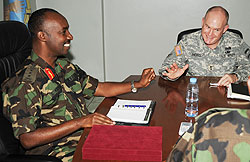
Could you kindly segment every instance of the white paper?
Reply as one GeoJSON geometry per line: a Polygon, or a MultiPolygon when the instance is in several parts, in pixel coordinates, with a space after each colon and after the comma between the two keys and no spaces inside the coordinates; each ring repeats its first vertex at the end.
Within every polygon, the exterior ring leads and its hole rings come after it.
{"type": "MultiPolygon", "coordinates": [[[[145,120],[145,117],[152,101],[150,100],[143,101],[131,100],[124,100],[118,99],[116,103],[110,109],[110,110],[107,115],[110,118],[114,121],[120,122],[135,123],[140,123],[144,124],[149,122],[148,121],[150,116],[145,120]]],[[[149,112],[151,113],[147,115],[151,115],[152,112],[149,112]]]]}

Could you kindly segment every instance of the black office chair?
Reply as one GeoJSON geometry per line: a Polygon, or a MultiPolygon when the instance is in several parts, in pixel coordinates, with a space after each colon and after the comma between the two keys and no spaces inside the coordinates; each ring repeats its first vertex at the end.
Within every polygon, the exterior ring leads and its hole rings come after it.
{"type": "MultiPolygon", "coordinates": [[[[191,29],[185,30],[179,33],[177,37],[177,43],[182,39],[184,35],[189,34],[195,32],[199,30],[201,30],[201,28],[193,28],[195,29],[191,29]]],[[[243,40],[243,35],[239,30],[233,29],[229,29],[226,31],[228,31],[238,34],[243,40]]]]}
{"type": "MultiPolygon", "coordinates": [[[[20,64],[30,55],[32,47],[31,38],[28,30],[25,24],[15,21],[0,21],[0,85],[8,77],[12,75],[17,69],[20,64]]],[[[14,136],[11,124],[3,115],[3,102],[1,96],[0,103],[0,161],[3,162],[62,162],[61,160],[55,157],[43,155],[24,155],[25,151],[18,140],[14,136]]],[[[0,94],[2,97],[2,93],[0,90],[0,94]]]]}

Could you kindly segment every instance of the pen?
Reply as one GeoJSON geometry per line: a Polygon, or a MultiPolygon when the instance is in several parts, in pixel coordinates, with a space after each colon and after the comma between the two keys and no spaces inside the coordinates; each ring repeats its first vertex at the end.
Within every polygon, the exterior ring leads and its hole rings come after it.
{"type": "Polygon", "coordinates": [[[123,107],[140,107],[138,108],[142,107],[145,108],[147,106],[145,105],[123,105],[123,107]]]}
{"type": "Polygon", "coordinates": [[[218,84],[219,83],[210,83],[210,86],[216,86],[217,88],[218,84]]]}

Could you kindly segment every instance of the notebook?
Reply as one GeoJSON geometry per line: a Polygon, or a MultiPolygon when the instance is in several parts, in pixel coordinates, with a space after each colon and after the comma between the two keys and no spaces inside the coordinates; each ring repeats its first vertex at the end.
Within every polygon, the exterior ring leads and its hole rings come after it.
{"type": "Polygon", "coordinates": [[[115,160],[138,161],[162,161],[162,127],[156,126],[124,126],[116,125],[112,126],[104,125],[94,125],[91,130],[82,148],[82,159],[97,160],[115,160]]]}
{"type": "Polygon", "coordinates": [[[227,98],[232,98],[237,99],[246,100],[250,101],[250,96],[248,91],[248,87],[240,84],[236,84],[232,83],[233,84],[230,84],[227,90],[227,98]]]}
{"type": "Polygon", "coordinates": [[[148,125],[152,115],[156,102],[151,100],[126,100],[118,99],[115,104],[111,107],[107,115],[110,118],[114,121],[115,121],[117,125],[148,125]]]}

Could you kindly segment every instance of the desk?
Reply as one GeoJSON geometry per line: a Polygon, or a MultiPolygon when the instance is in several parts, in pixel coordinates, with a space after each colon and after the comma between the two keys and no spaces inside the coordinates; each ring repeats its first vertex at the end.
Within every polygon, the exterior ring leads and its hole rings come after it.
{"type": "MultiPolygon", "coordinates": [[[[152,100],[156,101],[156,106],[152,117],[150,122],[150,126],[162,126],[163,130],[163,142],[162,146],[163,152],[163,160],[165,160],[179,137],[178,135],[179,127],[181,122],[187,120],[184,113],[185,105],[185,100],[186,88],[190,77],[184,76],[180,78],[174,82],[165,80],[157,76],[155,80],[151,82],[151,83],[148,87],[141,89],[136,93],[130,93],[110,98],[105,98],[103,102],[99,105],[96,111],[103,114],[107,114],[110,108],[115,102],[119,98],[126,99],[152,100]]],[[[210,108],[219,107],[242,108],[250,108],[250,102],[235,100],[227,99],[226,94],[226,87],[217,87],[209,88],[209,84],[210,82],[214,83],[218,82],[220,78],[216,77],[197,77],[200,92],[199,95],[199,114],[205,111],[210,108]]],[[[82,146],[90,130],[90,128],[85,129],[80,140],[74,155],[73,162],[88,161],[92,160],[82,160],[82,146]]],[[[124,80],[127,82],[133,80],[139,80],[140,76],[138,75],[133,75],[124,80]]]]}

